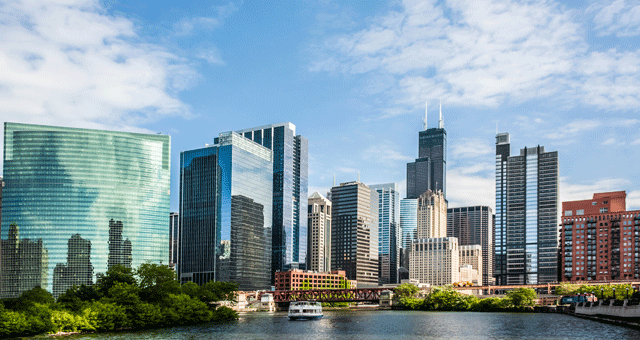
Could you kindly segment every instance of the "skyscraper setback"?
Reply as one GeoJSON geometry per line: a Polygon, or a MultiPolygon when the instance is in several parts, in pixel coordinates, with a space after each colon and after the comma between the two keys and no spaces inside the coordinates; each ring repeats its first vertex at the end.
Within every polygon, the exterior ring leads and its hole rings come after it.
{"type": "Polygon", "coordinates": [[[496,221],[495,244],[495,276],[498,284],[531,284],[552,282],[557,280],[559,230],[557,218],[558,200],[558,152],[545,152],[542,146],[521,149],[519,156],[509,156],[510,142],[508,132],[496,135],[496,221]]]}
{"type": "Polygon", "coordinates": [[[424,131],[419,131],[419,154],[417,159],[413,162],[407,164],[407,198],[417,198],[423,193],[428,190],[441,191],[446,199],[446,151],[447,135],[442,117],[441,104],[440,107],[440,116],[438,128],[427,129],[427,116],[425,107],[424,131]]]}

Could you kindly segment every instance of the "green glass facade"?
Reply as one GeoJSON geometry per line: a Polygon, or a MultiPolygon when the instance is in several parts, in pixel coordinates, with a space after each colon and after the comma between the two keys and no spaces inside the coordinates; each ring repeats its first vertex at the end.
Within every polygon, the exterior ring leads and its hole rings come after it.
{"type": "MultiPolygon", "coordinates": [[[[0,234],[5,243],[17,244],[15,252],[5,248],[2,253],[23,254],[18,249],[25,240],[43,243],[39,253],[47,253],[46,260],[38,264],[46,274],[42,282],[43,287],[58,294],[74,284],[93,284],[97,274],[102,273],[115,264],[136,267],[145,262],[168,263],[168,232],[170,169],[170,136],[10,123],[5,123],[4,136],[4,187],[2,228],[0,234]],[[9,241],[9,225],[16,223],[20,241],[9,241]]],[[[0,297],[17,296],[21,291],[32,288],[24,285],[2,286],[2,279],[8,272],[4,271],[0,273],[0,297]]],[[[11,268],[19,281],[25,281],[27,273],[21,273],[19,268],[11,268]]],[[[32,267],[31,271],[36,272],[38,268],[32,267]]]]}

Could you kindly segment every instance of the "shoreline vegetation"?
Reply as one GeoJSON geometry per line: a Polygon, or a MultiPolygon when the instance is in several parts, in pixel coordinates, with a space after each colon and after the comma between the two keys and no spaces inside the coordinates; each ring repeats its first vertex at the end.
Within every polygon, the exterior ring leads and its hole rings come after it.
{"type": "Polygon", "coordinates": [[[72,287],[55,300],[52,294],[39,287],[34,288],[21,294],[18,298],[0,300],[0,338],[4,338],[45,334],[67,335],[81,333],[106,332],[120,330],[135,330],[232,321],[238,319],[238,313],[225,306],[216,307],[216,301],[233,301],[238,288],[237,284],[225,282],[210,282],[202,286],[189,282],[182,285],[176,280],[174,271],[166,265],[144,263],[136,270],[119,265],[113,266],[91,286],[82,285],[72,287]]]}

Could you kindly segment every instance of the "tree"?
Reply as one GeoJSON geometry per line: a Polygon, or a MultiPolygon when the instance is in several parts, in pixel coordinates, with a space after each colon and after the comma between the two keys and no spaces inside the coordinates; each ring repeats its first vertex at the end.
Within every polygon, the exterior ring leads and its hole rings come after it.
{"type": "Polygon", "coordinates": [[[18,299],[16,306],[18,310],[23,310],[33,306],[36,303],[47,305],[50,305],[56,302],[54,301],[53,295],[41,287],[38,286],[22,293],[18,299]]]}
{"type": "Polygon", "coordinates": [[[201,291],[200,300],[204,302],[231,301],[236,301],[236,293],[238,289],[238,284],[234,282],[218,282],[210,281],[201,287],[201,291]]]}
{"type": "Polygon", "coordinates": [[[396,297],[399,298],[411,298],[416,296],[420,289],[416,286],[408,283],[405,283],[400,285],[393,290],[396,297]]]}
{"type": "Polygon", "coordinates": [[[139,286],[141,289],[141,295],[144,300],[149,301],[159,301],[165,298],[170,294],[179,294],[181,289],[180,284],[176,279],[176,274],[171,268],[166,265],[148,263],[144,263],[135,271],[140,280],[139,286]]]}
{"type": "Polygon", "coordinates": [[[97,290],[100,295],[105,297],[108,293],[110,288],[117,282],[125,283],[133,285],[137,283],[132,269],[119,264],[108,269],[106,273],[98,278],[96,285],[97,290]]]}
{"type": "Polygon", "coordinates": [[[535,302],[534,300],[537,299],[537,295],[534,289],[528,288],[519,288],[514,290],[507,292],[506,296],[510,301],[512,306],[516,308],[528,307],[529,306],[534,306],[535,302]]]}

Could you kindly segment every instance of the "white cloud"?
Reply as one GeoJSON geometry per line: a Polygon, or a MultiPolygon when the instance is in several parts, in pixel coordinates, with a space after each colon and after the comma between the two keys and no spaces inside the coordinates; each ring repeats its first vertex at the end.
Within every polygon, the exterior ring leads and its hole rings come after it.
{"type": "Polygon", "coordinates": [[[494,210],[495,204],[495,178],[488,174],[470,173],[461,168],[451,168],[447,170],[447,196],[449,200],[449,207],[455,207],[481,205],[491,206],[494,210]]]}
{"type": "Polygon", "coordinates": [[[592,52],[586,38],[584,13],[568,9],[554,1],[483,0],[471,1],[456,0],[440,1],[404,0],[400,9],[387,12],[370,20],[367,26],[357,31],[328,38],[319,52],[319,58],[310,66],[310,70],[361,74],[376,73],[392,75],[399,84],[385,94],[390,110],[380,109],[386,115],[404,113],[417,109],[426,97],[441,97],[444,101],[463,106],[497,106],[507,102],[520,103],[533,98],[552,97],[571,106],[584,103],[609,110],[633,110],[640,106],[640,99],[637,95],[640,90],[640,51],[636,50],[621,52],[614,48],[603,52],[592,52]]]}
{"type": "Polygon", "coordinates": [[[189,86],[196,75],[192,68],[184,61],[158,46],[144,42],[138,34],[132,22],[122,17],[107,15],[98,1],[78,0],[74,1],[16,1],[0,4],[0,92],[0,119],[6,121],[100,128],[116,128],[124,130],[136,130],[139,124],[168,115],[190,115],[189,107],[177,98],[177,92],[189,86]]]}
{"type": "Polygon", "coordinates": [[[633,0],[626,0],[604,1],[600,0],[595,2],[588,8],[588,12],[593,14],[593,21],[595,25],[595,29],[599,31],[598,33],[603,36],[612,35],[623,37],[640,35],[640,2],[633,0]]]}
{"type": "Polygon", "coordinates": [[[454,159],[473,158],[478,158],[478,157],[490,154],[494,151],[493,147],[484,140],[475,138],[472,139],[468,138],[463,138],[459,141],[452,141],[452,148],[451,155],[454,159]]]}
{"type": "Polygon", "coordinates": [[[404,155],[399,151],[399,147],[394,143],[388,140],[370,146],[363,152],[362,159],[368,161],[387,167],[391,167],[398,166],[398,163],[403,162],[410,162],[414,160],[414,158],[404,155]]]}
{"type": "Polygon", "coordinates": [[[612,137],[610,138],[609,138],[601,143],[601,145],[611,145],[616,144],[616,139],[612,137]]]}
{"type": "Polygon", "coordinates": [[[560,177],[560,204],[565,201],[586,200],[591,199],[594,193],[617,191],[624,190],[632,184],[628,179],[616,178],[605,179],[595,182],[582,183],[578,184],[569,183],[567,177],[560,177]]]}
{"type": "Polygon", "coordinates": [[[627,192],[627,210],[640,210],[640,190],[636,190],[636,191],[627,192]]]}
{"type": "Polygon", "coordinates": [[[222,58],[220,53],[218,49],[212,46],[211,47],[198,49],[197,54],[196,52],[196,57],[204,60],[211,64],[216,65],[220,65],[222,66],[226,64],[224,60],[222,58]]]}

